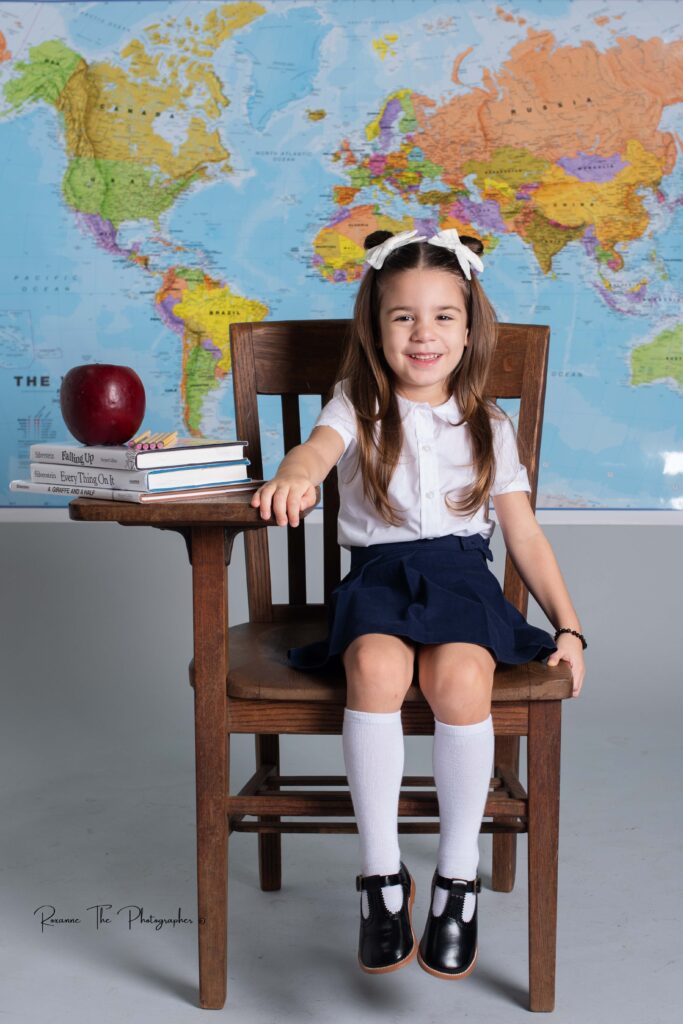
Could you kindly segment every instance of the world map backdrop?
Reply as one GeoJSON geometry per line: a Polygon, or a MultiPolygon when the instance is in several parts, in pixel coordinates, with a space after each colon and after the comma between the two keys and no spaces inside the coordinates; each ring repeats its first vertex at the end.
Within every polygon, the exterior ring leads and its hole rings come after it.
{"type": "MultiPolygon", "coordinates": [[[[4,3],[0,18],[0,506],[64,506],[69,499],[9,492],[9,480],[27,477],[29,444],[69,439],[59,411],[60,380],[71,366],[88,361],[132,365],[144,381],[148,403],[145,425],[196,436],[235,438],[228,326],[234,321],[349,317],[363,268],[363,238],[373,229],[434,231],[448,227],[483,239],[485,269],[482,280],[501,320],[550,324],[551,342],[537,509],[683,509],[683,172],[683,4],[553,0],[507,4],[421,0],[288,0],[226,3],[164,2],[4,3]]],[[[272,476],[283,454],[277,398],[261,398],[265,475],[272,476]]],[[[312,395],[302,399],[302,428],[307,435],[321,404],[312,395]]],[[[516,403],[502,402],[515,421],[516,403]]]]}

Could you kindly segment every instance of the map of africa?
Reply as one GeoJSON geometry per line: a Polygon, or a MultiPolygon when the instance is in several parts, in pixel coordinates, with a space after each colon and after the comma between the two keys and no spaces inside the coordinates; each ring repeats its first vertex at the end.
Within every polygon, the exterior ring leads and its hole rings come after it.
{"type": "MultiPolygon", "coordinates": [[[[266,0],[226,3],[164,2],[4,3],[0,8],[0,298],[0,505],[63,506],[69,499],[9,492],[9,480],[28,477],[29,444],[69,438],[58,409],[61,378],[72,365],[94,361],[128,364],[139,372],[148,394],[146,425],[201,437],[236,437],[228,334],[231,321],[349,317],[363,266],[363,238],[373,229],[434,231],[448,227],[483,239],[485,271],[482,280],[501,320],[550,324],[551,342],[537,509],[683,509],[683,170],[683,2],[605,3],[580,0],[504,3],[425,0],[266,0]]],[[[261,399],[265,477],[272,476],[283,453],[277,398],[261,399]]],[[[302,429],[306,437],[320,407],[319,398],[302,399],[302,429]]],[[[500,402],[514,418],[515,403],[500,402]]]]}

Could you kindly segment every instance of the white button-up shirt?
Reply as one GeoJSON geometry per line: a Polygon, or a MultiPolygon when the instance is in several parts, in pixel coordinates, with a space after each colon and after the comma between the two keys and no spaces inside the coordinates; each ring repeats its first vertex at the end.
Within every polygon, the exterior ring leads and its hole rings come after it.
{"type": "MultiPolygon", "coordinates": [[[[344,442],[344,451],[337,463],[340,504],[337,540],[343,548],[440,537],[448,534],[467,535],[478,533],[487,538],[493,534],[496,524],[486,516],[486,508],[483,504],[473,516],[462,516],[452,512],[445,503],[446,494],[452,499],[461,500],[463,489],[475,479],[471,467],[467,465],[472,460],[468,425],[454,426],[460,418],[457,403],[453,397],[439,406],[409,400],[397,394],[404,438],[403,449],[388,488],[389,500],[406,522],[395,527],[382,520],[375,509],[364,497],[360,470],[354,475],[357,448],[355,412],[340,382],[336,383],[332,399],[322,409],[313,426],[329,426],[336,430],[344,442]]],[[[499,421],[491,417],[497,464],[491,496],[518,490],[531,492],[526,469],[519,460],[515,430],[509,420],[499,421]]]]}

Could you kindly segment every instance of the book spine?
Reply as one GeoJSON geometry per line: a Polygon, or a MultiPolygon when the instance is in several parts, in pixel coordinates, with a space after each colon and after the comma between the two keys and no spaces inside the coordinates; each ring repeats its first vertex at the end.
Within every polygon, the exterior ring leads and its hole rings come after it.
{"type": "Polygon", "coordinates": [[[238,483],[248,487],[251,482],[249,477],[245,477],[235,481],[198,482],[193,484],[187,483],[178,483],[170,487],[160,487],[156,486],[149,489],[148,493],[160,494],[169,493],[174,493],[179,491],[186,492],[201,491],[210,488],[215,488],[228,487],[238,483]]]}
{"type": "Polygon", "coordinates": [[[148,472],[132,473],[126,470],[105,469],[96,467],[90,468],[71,467],[58,464],[32,463],[30,468],[32,481],[70,486],[136,490],[149,490],[148,472]]]}
{"type": "Polygon", "coordinates": [[[137,469],[136,452],[132,449],[127,449],[117,446],[111,448],[96,446],[89,447],[51,444],[46,445],[34,444],[30,446],[30,462],[55,463],[76,466],[81,466],[86,468],[97,467],[128,470],[133,470],[137,469]]]}
{"type": "Polygon", "coordinates": [[[200,500],[205,497],[223,496],[230,494],[255,490],[266,481],[262,480],[255,481],[249,480],[220,485],[210,485],[194,488],[171,489],[162,491],[147,492],[141,493],[140,502],[148,502],[174,500],[185,498],[195,500],[200,500]]]}
{"type": "Polygon", "coordinates": [[[10,490],[15,491],[58,495],[72,497],[86,497],[113,500],[122,500],[140,502],[140,492],[119,490],[108,488],[95,488],[42,483],[31,481],[14,480],[9,483],[10,490]]]}

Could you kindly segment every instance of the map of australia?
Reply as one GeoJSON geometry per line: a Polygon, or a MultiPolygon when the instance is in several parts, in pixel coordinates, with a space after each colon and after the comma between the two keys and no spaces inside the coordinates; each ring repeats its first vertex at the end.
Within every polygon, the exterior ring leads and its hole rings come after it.
{"type": "MultiPolygon", "coordinates": [[[[453,228],[483,239],[487,289],[501,319],[551,324],[551,349],[538,508],[681,508],[683,353],[680,259],[683,68],[683,30],[656,34],[641,5],[602,6],[554,4],[424,3],[420,0],[302,4],[282,2],[9,5],[0,10],[0,135],[13,166],[0,172],[0,226],[9,242],[0,256],[0,381],[5,421],[0,457],[6,467],[4,504],[64,504],[63,500],[9,493],[8,479],[25,475],[29,443],[66,437],[57,402],[61,375],[80,361],[125,362],[142,373],[155,422],[197,437],[234,434],[228,326],[237,321],[348,316],[363,267],[363,240],[370,231],[453,228]]],[[[266,476],[283,455],[276,409],[264,403],[266,476]]]]}

